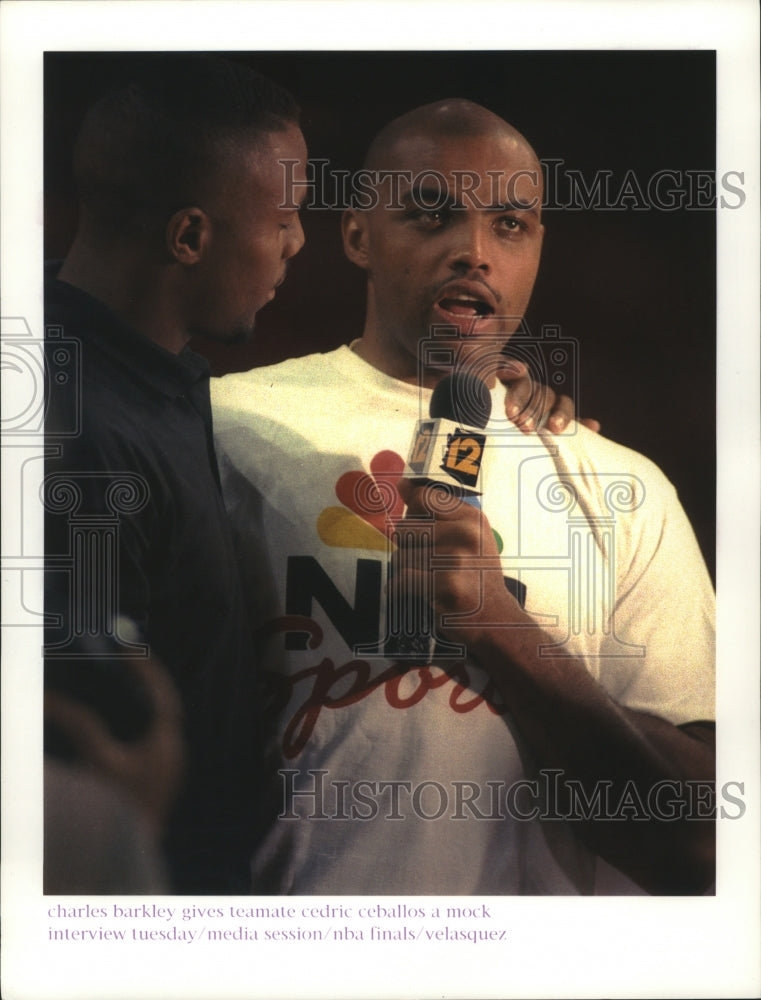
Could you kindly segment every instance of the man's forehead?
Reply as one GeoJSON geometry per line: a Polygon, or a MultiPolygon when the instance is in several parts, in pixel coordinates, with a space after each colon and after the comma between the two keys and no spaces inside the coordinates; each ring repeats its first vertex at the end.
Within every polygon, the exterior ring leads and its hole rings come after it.
{"type": "Polygon", "coordinates": [[[298,175],[300,180],[304,180],[308,172],[308,155],[305,140],[298,126],[289,124],[286,128],[246,136],[237,143],[238,164],[243,164],[247,171],[262,176],[281,177],[286,168],[290,176],[298,175]]]}
{"type": "Polygon", "coordinates": [[[287,123],[282,128],[270,131],[260,131],[242,135],[231,140],[230,148],[235,149],[239,158],[247,164],[250,169],[263,171],[268,170],[281,170],[280,164],[285,160],[297,162],[302,173],[307,169],[307,149],[305,139],[298,125],[287,123]]]}
{"type": "MultiPolygon", "coordinates": [[[[444,135],[421,132],[410,132],[395,139],[374,162],[372,171],[377,189],[382,191],[388,188],[394,192],[393,205],[400,208],[411,200],[422,205],[444,204],[499,209],[506,206],[521,207],[528,205],[535,207],[541,204],[542,172],[533,150],[517,133],[487,132],[471,135],[444,135]]],[[[386,207],[392,207],[392,200],[386,199],[386,207]]]]}

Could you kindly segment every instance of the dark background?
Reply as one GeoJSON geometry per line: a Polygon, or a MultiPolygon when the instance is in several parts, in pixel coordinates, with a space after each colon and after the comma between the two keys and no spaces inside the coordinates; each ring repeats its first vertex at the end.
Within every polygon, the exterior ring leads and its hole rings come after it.
{"type": "MultiPolygon", "coordinates": [[[[300,52],[230,54],[288,87],[300,102],[310,157],[330,159],[330,169],[357,169],[372,135],[391,118],[422,103],[452,96],[467,97],[497,112],[525,134],[543,160],[563,159],[565,169],[580,170],[588,186],[598,170],[612,170],[611,192],[617,194],[628,170],[633,170],[643,189],[658,170],[713,172],[715,168],[715,60],[713,52],[663,51],[629,52],[300,52]]],[[[545,324],[580,342],[579,378],[573,388],[579,414],[598,418],[608,436],[653,458],[675,484],[694,526],[711,573],[715,562],[715,211],[686,207],[675,210],[546,210],[543,263],[526,320],[529,331],[538,338],[545,324]]],[[[254,342],[239,348],[196,344],[219,374],[335,347],[360,335],[364,313],[364,275],[343,257],[337,211],[307,210],[302,218],[308,242],[292,265],[286,285],[260,315],[254,342]]],[[[102,90],[128,77],[132,56],[116,53],[47,53],[45,60],[45,114],[46,258],[63,257],[77,223],[69,169],[71,144],[86,104],[102,90]]]]}

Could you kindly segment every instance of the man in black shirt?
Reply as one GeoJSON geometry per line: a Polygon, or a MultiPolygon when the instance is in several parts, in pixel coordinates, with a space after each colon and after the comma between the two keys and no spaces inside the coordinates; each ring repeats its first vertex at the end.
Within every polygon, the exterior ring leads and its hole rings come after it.
{"type": "MultiPolygon", "coordinates": [[[[81,198],[79,230],[64,263],[47,269],[45,292],[47,351],[51,374],[46,425],[49,455],[46,467],[46,676],[50,678],[76,663],[89,662],[93,671],[127,658],[150,653],[165,665],[180,692],[187,757],[185,779],[164,835],[172,891],[188,893],[241,893],[250,891],[249,858],[262,811],[253,660],[231,536],[221,497],[213,444],[207,364],[185,346],[192,335],[234,342],[251,335],[257,311],[271,299],[304,240],[297,209],[307,158],[296,106],[288,93],[241,66],[199,56],[164,57],[139,82],[102,98],[87,116],[77,143],[74,166],[81,198]],[[118,615],[132,619],[144,644],[121,632],[118,615]],[[282,160],[290,160],[287,198],[282,160]]],[[[129,741],[151,722],[126,672],[115,668],[101,712],[116,735],[129,741]]]]}

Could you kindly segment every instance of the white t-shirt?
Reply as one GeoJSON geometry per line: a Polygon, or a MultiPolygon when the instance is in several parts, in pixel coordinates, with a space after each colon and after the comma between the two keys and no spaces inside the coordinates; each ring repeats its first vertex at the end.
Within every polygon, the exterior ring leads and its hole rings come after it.
{"type": "MultiPolygon", "coordinates": [[[[237,525],[265,671],[273,678],[272,714],[278,728],[272,749],[282,813],[254,861],[254,875],[265,891],[305,894],[549,894],[594,892],[596,861],[555,813],[545,793],[559,777],[538,768],[484,671],[442,659],[427,667],[409,667],[383,657],[377,638],[385,636],[390,520],[403,510],[394,485],[406,459],[418,419],[427,417],[430,392],[391,379],[345,348],[212,381],[212,402],[228,507],[237,525]]],[[[694,536],[671,485],[649,460],[573,423],[562,435],[519,433],[504,417],[504,387],[496,386],[482,469],[483,509],[500,544],[504,574],[526,586],[526,608],[568,654],[583,658],[590,672],[619,704],[679,723],[714,718],[713,593],[694,536]]]]}

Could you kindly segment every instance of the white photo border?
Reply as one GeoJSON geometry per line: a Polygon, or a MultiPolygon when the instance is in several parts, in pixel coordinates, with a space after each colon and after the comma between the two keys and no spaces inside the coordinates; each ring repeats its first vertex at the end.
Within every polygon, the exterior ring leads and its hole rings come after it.
{"type": "MultiPolygon", "coordinates": [[[[743,170],[746,201],[741,211],[718,213],[718,717],[720,721],[718,779],[743,781],[746,812],[741,821],[719,823],[718,895],[699,898],[489,898],[509,932],[506,944],[416,946],[301,942],[224,946],[77,944],[64,949],[46,940],[46,900],[41,891],[41,671],[35,670],[40,642],[34,629],[3,628],[3,865],[2,870],[4,995],[15,1000],[158,997],[186,1000],[231,997],[494,997],[654,996],[727,997],[757,995],[761,985],[760,919],[758,642],[759,454],[758,391],[759,361],[759,150],[758,10],[746,0],[605,3],[541,0],[529,2],[377,2],[149,0],[106,2],[5,2],[0,10],[2,33],[2,316],[24,319],[37,337],[42,330],[42,75],[44,51],[195,49],[245,50],[344,49],[708,49],[717,51],[718,172],[743,170]]],[[[19,492],[10,449],[3,448],[3,549],[17,530],[19,492]]]]}

